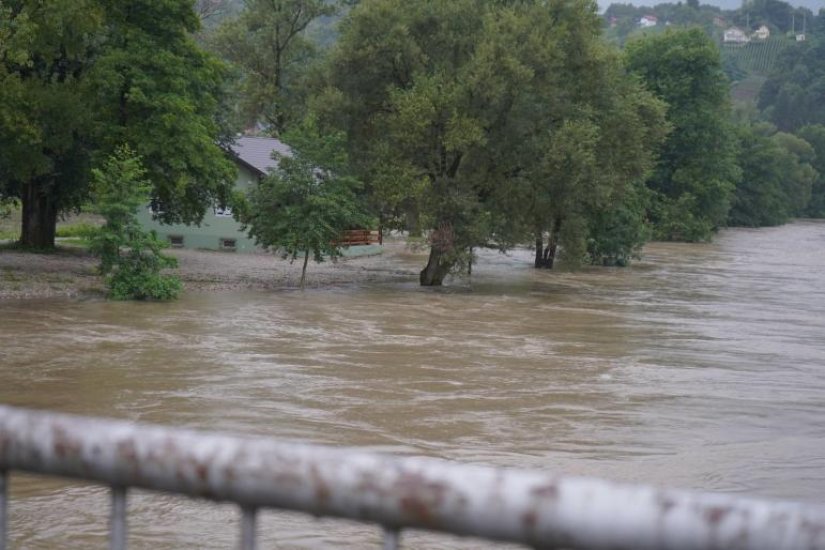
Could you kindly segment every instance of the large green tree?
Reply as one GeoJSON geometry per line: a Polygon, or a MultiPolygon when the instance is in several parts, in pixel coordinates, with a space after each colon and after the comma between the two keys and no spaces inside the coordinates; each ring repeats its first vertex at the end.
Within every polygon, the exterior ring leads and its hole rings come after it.
{"type": "Polygon", "coordinates": [[[648,88],[668,105],[667,117],[673,129],[662,148],[658,165],[647,183],[656,196],[651,215],[658,237],[673,240],[705,240],[726,221],[733,189],[741,174],[736,162],[736,138],[729,120],[729,92],[727,80],[723,73],[718,48],[700,28],[673,31],[632,41],[626,49],[629,68],[640,76],[648,88]]]}
{"type": "Polygon", "coordinates": [[[743,174],[737,186],[729,219],[729,225],[754,227],[784,224],[789,218],[805,214],[810,202],[812,184],[818,175],[810,163],[814,157],[813,147],[801,138],[780,132],[768,124],[763,123],[740,128],[740,164],[743,174]]]}
{"type": "MultiPolygon", "coordinates": [[[[539,48],[546,48],[544,61],[530,65],[534,78],[520,87],[503,133],[494,133],[500,156],[492,157],[501,180],[510,184],[496,186],[494,212],[507,205],[505,220],[525,225],[523,234],[516,233],[514,242],[535,241],[535,267],[553,268],[559,246],[572,264],[584,260],[589,249],[591,262],[608,263],[620,257],[625,261],[642,242],[646,232],[641,228],[623,232],[624,239],[608,238],[603,229],[619,221],[613,214],[631,207],[642,209],[634,187],[648,172],[653,162],[653,151],[667,132],[663,103],[657,100],[634,79],[628,78],[618,56],[599,42],[597,29],[592,29],[589,37],[582,32],[583,25],[570,25],[578,30],[570,36],[558,32],[549,20],[543,25],[535,25],[544,16],[552,19],[554,14],[540,7],[523,13],[525,36],[536,35],[535,27],[550,31],[525,49],[532,57],[539,48]],[[555,59],[555,65],[548,65],[547,59],[555,59]]],[[[642,210],[635,216],[621,216],[622,221],[643,220],[642,210]]],[[[499,240],[509,232],[498,229],[496,235],[499,240]]],[[[515,39],[521,44],[525,39],[516,34],[515,39]]]]}
{"type": "Polygon", "coordinates": [[[810,162],[817,173],[817,176],[812,185],[811,195],[811,199],[805,214],[809,216],[821,218],[825,216],[825,126],[821,125],[807,125],[801,128],[796,134],[810,144],[813,149],[814,157],[810,162]]]}
{"type": "Polygon", "coordinates": [[[314,47],[306,35],[307,27],[317,18],[335,13],[335,3],[322,0],[248,0],[238,16],[223,23],[210,40],[212,47],[237,68],[239,78],[236,90],[238,97],[238,115],[246,126],[253,126],[259,122],[265,123],[274,134],[279,135],[287,129],[291,122],[301,121],[305,87],[304,79],[306,66],[313,57],[314,47]]]}
{"type": "Polygon", "coordinates": [[[825,94],[825,17],[820,15],[818,24],[809,30],[805,41],[794,43],[782,51],[773,72],[760,90],[759,105],[768,119],[782,131],[794,131],[807,124],[825,124],[825,103],[822,99],[825,94]]]}
{"type": "MultiPolygon", "coordinates": [[[[463,0],[448,2],[376,0],[360,2],[342,23],[340,43],[330,63],[330,86],[314,101],[326,119],[347,129],[352,153],[382,215],[427,231],[430,252],[427,264],[420,274],[421,285],[440,285],[448,272],[468,260],[471,248],[493,242],[503,247],[551,229],[564,210],[571,236],[588,209],[610,196],[615,187],[608,181],[613,174],[597,172],[597,167],[619,166],[622,156],[618,150],[598,151],[600,147],[618,144],[620,131],[607,131],[609,112],[621,102],[606,99],[612,84],[618,84],[626,103],[620,110],[640,121],[645,103],[650,113],[662,108],[640,89],[623,83],[621,72],[599,44],[600,25],[593,2],[577,0],[510,2],[463,0]],[[641,97],[633,107],[631,89],[641,97]]],[[[643,133],[628,132],[630,147],[648,143],[643,133]]],[[[635,156],[628,163],[646,164],[635,156]]]]}
{"type": "Polygon", "coordinates": [[[104,159],[121,144],[128,144],[144,161],[153,197],[166,221],[198,222],[211,202],[224,200],[233,180],[233,167],[218,143],[221,131],[216,112],[223,82],[223,66],[198,49],[190,34],[198,28],[198,19],[189,0],[139,0],[126,3],[113,0],[5,0],[0,11],[0,22],[6,45],[0,53],[0,77],[3,81],[0,109],[0,198],[15,198],[22,203],[21,244],[37,247],[53,247],[57,216],[76,207],[89,197],[91,165],[104,159]]]}
{"type": "Polygon", "coordinates": [[[345,230],[364,226],[370,222],[356,196],[361,184],[351,173],[345,145],[345,136],[341,133],[325,135],[320,133],[314,121],[310,119],[285,134],[284,139],[290,146],[291,154],[279,156],[279,167],[251,190],[246,200],[239,202],[239,219],[259,245],[273,250],[292,261],[300,257],[303,262],[300,288],[305,286],[307,265],[311,255],[317,263],[329,258],[336,259],[341,253],[340,237],[345,230]]]}
{"type": "Polygon", "coordinates": [[[342,24],[340,41],[330,65],[332,86],[319,104],[327,116],[341,122],[349,134],[353,156],[375,196],[388,198],[396,194],[420,227],[430,230],[430,258],[420,277],[423,285],[439,285],[455,264],[488,233],[481,197],[482,189],[488,186],[483,173],[472,174],[466,167],[484,153],[487,129],[501,113],[500,102],[506,102],[500,78],[482,83],[490,72],[477,64],[475,56],[486,26],[492,22],[493,3],[476,0],[458,0],[454,2],[432,2],[392,0],[361,1],[342,24]]]}
{"type": "Polygon", "coordinates": [[[53,246],[56,221],[60,212],[78,205],[86,195],[90,160],[89,140],[79,139],[93,132],[92,111],[85,97],[83,82],[98,48],[96,39],[103,31],[103,8],[93,0],[44,2],[6,1],[0,8],[4,35],[0,63],[1,92],[0,113],[0,197],[18,200],[22,203],[21,243],[36,247],[53,246]]]}

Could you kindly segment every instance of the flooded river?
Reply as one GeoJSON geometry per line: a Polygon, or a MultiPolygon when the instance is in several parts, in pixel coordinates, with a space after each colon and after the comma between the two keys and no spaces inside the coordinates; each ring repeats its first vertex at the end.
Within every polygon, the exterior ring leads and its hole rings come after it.
{"type": "MultiPolygon", "coordinates": [[[[825,496],[825,223],[801,222],[780,228],[724,231],[713,244],[652,244],[643,261],[628,269],[592,269],[579,274],[531,270],[529,251],[506,256],[485,252],[470,284],[435,290],[418,288],[414,281],[306,291],[201,293],[187,295],[172,305],[59,300],[0,303],[0,402],[188,427],[233,431],[478,463],[524,467],[626,481],[811,501],[825,496]]],[[[105,488],[13,475],[11,525],[13,548],[104,547],[108,498],[105,488]]],[[[137,493],[130,500],[131,548],[227,548],[236,544],[238,515],[232,506],[195,503],[183,498],[137,493]]],[[[360,548],[379,540],[376,528],[267,512],[260,525],[264,548],[360,548]]],[[[478,543],[448,538],[412,535],[412,548],[476,548],[478,543]]]]}

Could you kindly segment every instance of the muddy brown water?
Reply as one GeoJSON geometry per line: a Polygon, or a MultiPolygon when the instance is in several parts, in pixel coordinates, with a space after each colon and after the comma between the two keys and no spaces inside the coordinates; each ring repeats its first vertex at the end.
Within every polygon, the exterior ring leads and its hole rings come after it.
{"type": "MultiPolygon", "coordinates": [[[[643,261],[628,269],[592,269],[581,273],[537,272],[529,268],[529,250],[506,256],[483,253],[472,282],[438,290],[419,289],[414,282],[359,285],[308,291],[193,293],[170,305],[57,300],[0,303],[0,402],[194,428],[204,428],[451,459],[463,462],[522,467],[687,488],[820,502],[825,494],[825,223],[803,221],[779,228],[725,231],[711,244],[651,244],[643,261]]],[[[104,548],[108,494],[103,487],[12,475],[11,540],[13,548],[104,548]]],[[[228,548],[237,542],[238,515],[234,507],[141,492],[130,496],[129,512],[131,548],[228,548]]],[[[376,528],[267,511],[260,525],[263,548],[363,548],[378,543],[376,528]]],[[[479,542],[414,534],[408,538],[410,548],[477,548],[479,542]]]]}

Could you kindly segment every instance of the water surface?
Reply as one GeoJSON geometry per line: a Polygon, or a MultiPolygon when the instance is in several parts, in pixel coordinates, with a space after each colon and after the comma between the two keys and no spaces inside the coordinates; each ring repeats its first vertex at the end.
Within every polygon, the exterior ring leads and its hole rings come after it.
{"type": "MultiPolygon", "coordinates": [[[[304,291],[200,293],[167,305],[60,300],[0,303],[0,403],[198,428],[225,430],[487,464],[523,467],[688,488],[821,502],[825,485],[825,223],[799,222],[781,228],[724,231],[712,244],[651,244],[641,262],[628,269],[590,269],[582,273],[538,272],[530,268],[529,250],[506,256],[484,253],[471,282],[438,290],[418,288],[414,281],[304,291]]],[[[104,547],[108,493],[100,487],[13,475],[12,542],[15,548],[104,547]]],[[[195,503],[183,498],[136,493],[130,499],[130,543],[132,548],[225,548],[235,545],[238,515],[232,506],[195,503]]],[[[375,528],[267,511],[260,526],[264,548],[361,548],[379,540],[375,528]]],[[[477,548],[478,542],[413,534],[411,548],[477,548]]]]}

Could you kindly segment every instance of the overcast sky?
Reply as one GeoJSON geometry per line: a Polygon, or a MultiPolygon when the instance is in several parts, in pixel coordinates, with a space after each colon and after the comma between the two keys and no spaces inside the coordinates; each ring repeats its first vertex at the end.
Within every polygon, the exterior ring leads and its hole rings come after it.
{"type": "MultiPolygon", "coordinates": [[[[803,6],[811,9],[814,13],[818,12],[820,8],[825,8],[825,0],[785,0],[790,4],[794,6],[803,6]]],[[[741,6],[743,0],[700,0],[700,3],[718,6],[724,9],[735,9],[741,6]]],[[[629,3],[638,6],[651,6],[668,2],[676,3],[679,0],[619,0],[614,3],[629,3]]],[[[602,10],[606,9],[613,2],[610,0],[597,0],[602,10]]]]}

